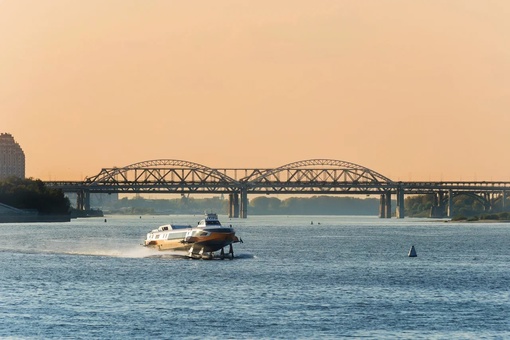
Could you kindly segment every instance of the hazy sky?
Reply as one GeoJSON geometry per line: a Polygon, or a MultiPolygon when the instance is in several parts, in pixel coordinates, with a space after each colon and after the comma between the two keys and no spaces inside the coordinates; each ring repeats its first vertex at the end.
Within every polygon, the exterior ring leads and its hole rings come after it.
{"type": "Polygon", "coordinates": [[[26,176],[48,180],[77,180],[97,174],[103,167],[121,166],[152,159],[182,159],[214,167],[275,167],[296,161],[319,158],[342,160],[363,165],[395,180],[510,180],[510,1],[506,0],[255,0],[251,1],[233,0],[0,0],[0,132],[10,132],[26,153],[26,176]]]}

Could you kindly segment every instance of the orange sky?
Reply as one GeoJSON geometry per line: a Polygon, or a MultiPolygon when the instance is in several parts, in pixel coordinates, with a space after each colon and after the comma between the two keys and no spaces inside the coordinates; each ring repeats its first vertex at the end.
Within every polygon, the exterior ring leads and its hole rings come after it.
{"type": "Polygon", "coordinates": [[[152,159],[182,159],[214,167],[275,167],[296,161],[319,158],[343,160],[363,165],[395,180],[510,180],[510,0],[323,0],[315,1],[293,0],[266,1],[210,0],[175,1],[171,0],[0,0],[0,132],[10,132],[26,153],[26,176],[48,180],[79,180],[96,174],[104,167],[121,166],[152,159]]]}

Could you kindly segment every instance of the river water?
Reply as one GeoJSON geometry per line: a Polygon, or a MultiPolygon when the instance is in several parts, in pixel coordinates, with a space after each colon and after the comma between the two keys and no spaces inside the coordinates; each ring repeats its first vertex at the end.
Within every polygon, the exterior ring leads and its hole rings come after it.
{"type": "Polygon", "coordinates": [[[290,339],[360,338],[375,339],[481,339],[510,338],[510,223],[446,223],[442,221],[403,219],[379,219],[375,217],[315,216],[252,216],[243,220],[219,216],[224,224],[232,224],[245,243],[235,245],[236,258],[232,260],[191,260],[144,248],[140,244],[149,230],[170,222],[195,224],[202,216],[112,216],[74,220],[70,223],[0,224],[0,338],[33,339],[70,338],[135,339],[155,338],[290,339]],[[413,244],[419,256],[411,258],[406,255],[413,244]]]}

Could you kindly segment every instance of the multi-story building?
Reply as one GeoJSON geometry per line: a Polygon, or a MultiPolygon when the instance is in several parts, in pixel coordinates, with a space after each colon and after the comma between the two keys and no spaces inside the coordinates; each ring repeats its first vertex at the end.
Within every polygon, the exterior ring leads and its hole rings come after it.
{"type": "Polygon", "coordinates": [[[7,133],[0,133],[0,180],[7,177],[14,176],[21,178],[25,178],[25,155],[22,149],[19,144],[15,141],[12,135],[7,133]]]}

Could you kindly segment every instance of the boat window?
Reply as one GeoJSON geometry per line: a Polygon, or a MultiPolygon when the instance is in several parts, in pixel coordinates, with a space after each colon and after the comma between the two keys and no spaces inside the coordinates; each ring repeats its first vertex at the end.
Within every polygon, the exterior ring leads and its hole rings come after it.
{"type": "Polygon", "coordinates": [[[220,225],[222,224],[218,221],[209,221],[208,220],[207,225],[220,225]]]}
{"type": "Polygon", "coordinates": [[[159,239],[160,235],[159,234],[155,236],[155,239],[159,239]]]}

